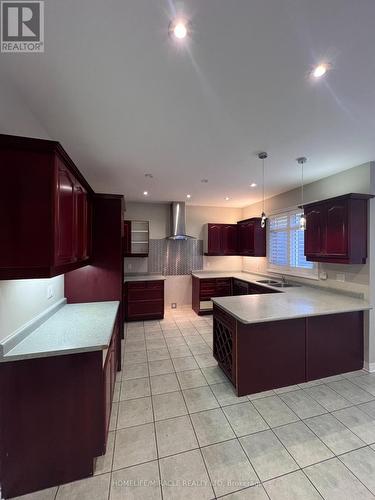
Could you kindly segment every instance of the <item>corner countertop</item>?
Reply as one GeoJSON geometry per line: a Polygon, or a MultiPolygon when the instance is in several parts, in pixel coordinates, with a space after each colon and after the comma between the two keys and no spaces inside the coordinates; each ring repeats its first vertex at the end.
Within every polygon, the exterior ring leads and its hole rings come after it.
{"type": "Polygon", "coordinates": [[[125,275],[124,278],[124,282],[128,282],[147,281],[156,281],[163,280],[167,279],[163,275],[159,274],[135,274],[133,275],[125,275]]]}
{"type": "Polygon", "coordinates": [[[113,331],[119,306],[118,300],[108,302],[100,302],[73,304],[67,304],[62,307],[11,349],[0,357],[0,362],[45,357],[102,350],[108,348],[113,331]]]}
{"type": "MultiPolygon", "coordinates": [[[[281,289],[257,282],[265,276],[241,272],[199,272],[192,275],[198,278],[215,278],[232,277],[269,288],[281,293],[260,294],[212,298],[212,302],[221,308],[242,323],[247,324],[283,320],[306,317],[368,310],[373,309],[371,305],[363,299],[346,294],[312,286],[299,286],[281,289]]],[[[279,281],[280,279],[273,277],[268,277],[279,281]]]]}

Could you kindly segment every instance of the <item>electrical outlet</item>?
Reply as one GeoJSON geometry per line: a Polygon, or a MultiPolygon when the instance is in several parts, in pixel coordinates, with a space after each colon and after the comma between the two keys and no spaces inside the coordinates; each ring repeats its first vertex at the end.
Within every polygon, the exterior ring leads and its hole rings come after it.
{"type": "Polygon", "coordinates": [[[127,269],[130,270],[132,269],[132,264],[130,263],[127,264],[127,269]]]}
{"type": "Polygon", "coordinates": [[[321,271],[319,274],[319,278],[322,280],[326,280],[328,279],[328,275],[327,272],[321,271]]]}
{"type": "Polygon", "coordinates": [[[47,287],[47,298],[48,300],[53,298],[54,296],[54,290],[52,285],[51,285],[47,287]]]}
{"type": "Polygon", "coordinates": [[[177,303],[171,303],[171,308],[173,309],[177,309],[177,303]]]}
{"type": "Polygon", "coordinates": [[[345,282],[345,273],[337,273],[336,276],[336,281],[345,282]]]}

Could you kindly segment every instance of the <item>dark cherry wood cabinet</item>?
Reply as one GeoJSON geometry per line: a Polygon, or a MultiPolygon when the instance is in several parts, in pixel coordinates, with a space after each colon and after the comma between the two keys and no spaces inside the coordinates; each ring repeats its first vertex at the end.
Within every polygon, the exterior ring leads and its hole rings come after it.
{"type": "Polygon", "coordinates": [[[266,228],[261,228],[261,218],[252,218],[238,222],[238,245],[239,255],[246,256],[262,257],[266,256],[266,228]]]}
{"type": "Polygon", "coordinates": [[[350,264],[362,264],[366,262],[367,254],[367,222],[368,200],[372,195],[356,194],[352,193],[346,195],[306,205],[303,207],[306,218],[305,245],[305,251],[306,259],[310,261],[350,264]]]}
{"type": "Polygon", "coordinates": [[[233,295],[235,296],[244,295],[248,295],[249,285],[247,282],[237,279],[233,279],[233,295]]]}
{"type": "Polygon", "coordinates": [[[194,276],[192,278],[192,307],[195,312],[200,315],[211,314],[213,310],[202,307],[204,303],[210,301],[214,297],[232,296],[232,278],[228,277],[218,278],[205,278],[201,279],[194,276]]]}
{"type": "Polygon", "coordinates": [[[125,282],[124,287],[124,297],[125,321],[138,321],[156,319],[162,319],[164,316],[164,280],[151,280],[149,281],[135,281],[125,282]]]}
{"type": "Polygon", "coordinates": [[[235,278],[228,277],[216,278],[202,278],[202,279],[192,276],[192,309],[199,315],[212,314],[212,307],[206,307],[211,298],[220,297],[254,294],[275,293],[280,293],[280,291],[272,289],[259,285],[251,283],[235,278]]]}
{"type": "Polygon", "coordinates": [[[205,255],[217,256],[228,255],[238,255],[238,241],[237,224],[214,224],[210,223],[206,225],[205,232],[205,255]]]}
{"type": "Polygon", "coordinates": [[[129,220],[125,220],[124,223],[124,241],[123,246],[124,256],[130,256],[131,254],[131,221],[129,220]]]}
{"type": "Polygon", "coordinates": [[[108,350],[78,353],[0,363],[0,471],[1,491],[4,498],[14,497],[84,478],[93,475],[95,457],[105,453],[116,371],[121,369],[120,324],[121,315],[118,315],[108,350]]]}
{"type": "Polygon", "coordinates": [[[87,265],[90,255],[90,208],[93,191],[59,143],[51,141],[4,135],[0,135],[0,162],[2,166],[2,181],[0,185],[0,279],[47,278],[87,265]]]}
{"type": "MultiPolygon", "coordinates": [[[[122,319],[120,329],[120,336],[123,337],[123,284],[124,280],[123,229],[124,199],[122,195],[102,194],[94,194],[90,205],[86,205],[84,192],[80,201],[82,205],[82,217],[91,219],[89,226],[92,230],[92,234],[89,239],[89,244],[91,248],[90,266],[82,267],[66,273],[64,277],[65,293],[68,303],[107,301],[117,300],[121,302],[121,311],[122,319]]],[[[87,234],[84,223],[82,229],[83,237],[80,241],[84,242],[87,234]]],[[[85,252],[85,244],[82,244],[82,252],[85,252]]]]}
{"type": "Polygon", "coordinates": [[[239,255],[248,256],[266,256],[266,229],[261,227],[261,218],[252,218],[240,221],[236,224],[218,224],[208,223],[205,228],[204,251],[205,255],[210,256],[239,255]]]}
{"type": "Polygon", "coordinates": [[[218,363],[234,386],[238,396],[270,390],[356,370],[363,369],[363,312],[355,312],[249,324],[242,323],[214,304],[213,341],[213,354],[218,363]]]}

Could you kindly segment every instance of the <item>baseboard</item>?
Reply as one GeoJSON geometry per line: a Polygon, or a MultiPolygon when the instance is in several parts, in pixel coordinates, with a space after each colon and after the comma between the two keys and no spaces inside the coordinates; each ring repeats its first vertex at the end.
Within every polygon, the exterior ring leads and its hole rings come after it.
{"type": "Polygon", "coordinates": [[[364,369],[369,372],[371,372],[369,373],[375,372],[375,363],[369,363],[365,362],[364,365],[364,369]]]}

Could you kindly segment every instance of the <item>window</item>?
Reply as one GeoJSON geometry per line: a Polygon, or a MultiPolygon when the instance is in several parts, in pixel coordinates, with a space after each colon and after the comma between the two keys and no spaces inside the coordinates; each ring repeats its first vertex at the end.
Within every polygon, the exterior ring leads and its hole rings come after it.
{"type": "Polygon", "coordinates": [[[318,278],[318,268],[317,264],[306,260],[304,253],[304,231],[299,229],[300,218],[302,211],[293,211],[270,216],[268,222],[268,267],[270,271],[299,276],[314,278],[318,278]]]}

